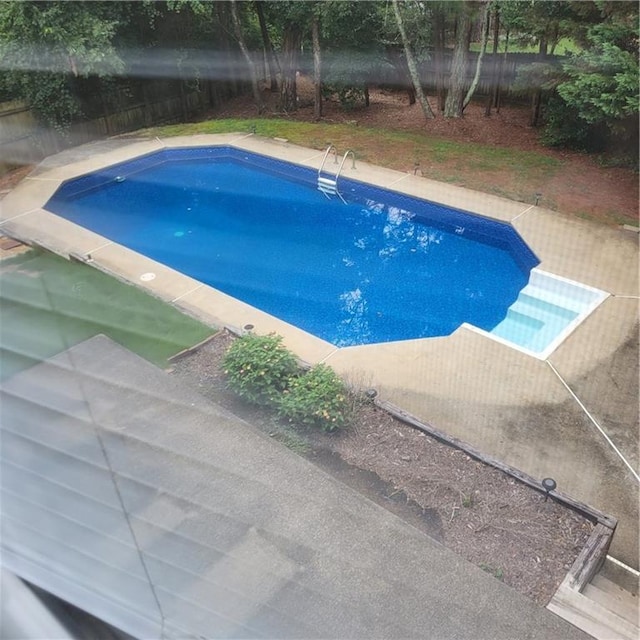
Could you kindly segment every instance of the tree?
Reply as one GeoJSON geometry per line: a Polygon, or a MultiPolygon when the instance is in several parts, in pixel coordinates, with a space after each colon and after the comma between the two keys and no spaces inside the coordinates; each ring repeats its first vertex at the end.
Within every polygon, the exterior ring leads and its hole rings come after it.
{"type": "MultiPolygon", "coordinates": [[[[268,23],[272,25],[278,33],[279,37],[280,53],[279,57],[281,74],[279,107],[283,112],[291,112],[297,110],[297,86],[296,75],[298,71],[302,44],[305,34],[310,34],[313,11],[313,3],[301,2],[294,0],[280,0],[272,2],[264,2],[264,12],[268,23]]],[[[276,39],[274,35],[274,43],[276,39]]]]}
{"type": "Polygon", "coordinates": [[[238,13],[236,0],[230,0],[230,6],[235,35],[249,71],[254,100],[259,114],[263,113],[265,108],[260,91],[257,75],[254,62],[248,49],[243,36],[242,27],[238,13]]]}
{"type": "Polygon", "coordinates": [[[435,115],[428,102],[423,92],[419,73],[412,53],[407,35],[405,31],[401,13],[397,0],[392,0],[392,3],[397,24],[401,37],[408,67],[415,94],[420,104],[426,120],[433,119],[435,115]]]}
{"type": "Polygon", "coordinates": [[[604,22],[588,29],[586,38],[587,46],[583,51],[571,57],[563,63],[564,78],[557,85],[558,99],[552,101],[547,110],[543,141],[554,146],[567,146],[599,151],[613,148],[619,157],[637,164],[639,96],[638,75],[638,22],[636,5],[636,15],[611,16],[604,22]]]}
{"type": "Polygon", "coordinates": [[[2,61],[3,83],[17,97],[26,99],[40,119],[61,131],[65,130],[82,110],[74,88],[75,80],[91,75],[106,76],[122,71],[124,65],[113,45],[113,37],[120,22],[119,13],[122,8],[119,3],[87,2],[4,2],[0,3],[0,57],[2,61]]]}
{"type": "Polygon", "coordinates": [[[449,87],[445,103],[444,115],[448,118],[462,117],[463,113],[468,59],[468,52],[471,38],[472,26],[472,13],[473,7],[471,2],[466,1],[458,4],[458,13],[456,23],[456,38],[450,74],[449,87]]]}
{"type": "Polygon", "coordinates": [[[321,59],[320,32],[320,19],[317,11],[313,13],[312,24],[312,38],[314,69],[314,119],[319,120],[322,116],[322,82],[321,59]]]}
{"type": "Polygon", "coordinates": [[[278,62],[271,41],[268,31],[263,8],[263,2],[260,0],[254,0],[254,5],[258,19],[266,57],[269,70],[270,84],[270,91],[275,94],[278,90],[277,76],[278,62]]]}
{"type": "Polygon", "coordinates": [[[439,112],[444,112],[445,107],[446,89],[445,49],[446,39],[446,18],[447,14],[444,3],[440,2],[434,2],[430,5],[432,8],[433,32],[434,60],[435,64],[437,101],[439,112]]]}
{"type": "Polygon", "coordinates": [[[486,50],[489,26],[489,14],[491,3],[487,1],[483,12],[482,27],[481,26],[482,36],[481,49],[477,60],[475,74],[463,102],[462,108],[464,110],[469,103],[477,87],[479,81],[483,58],[486,50]]]}
{"type": "Polygon", "coordinates": [[[383,58],[381,40],[381,26],[380,5],[376,2],[345,2],[337,0],[327,0],[316,4],[321,10],[321,32],[325,63],[324,74],[324,84],[327,93],[336,93],[342,105],[348,109],[361,103],[369,107],[369,85],[377,75],[383,58]]]}
{"type": "Polygon", "coordinates": [[[531,97],[530,125],[534,127],[539,125],[545,98],[549,96],[554,83],[554,78],[557,74],[557,69],[549,59],[560,38],[574,33],[580,21],[574,9],[580,3],[552,0],[532,0],[528,2],[519,2],[515,0],[501,0],[500,7],[503,22],[512,35],[513,40],[522,44],[533,45],[537,47],[536,61],[527,68],[522,68],[517,82],[521,86],[525,85],[531,97]]]}
{"type": "Polygon", "coordinates": [[[492,77],[490,90],[489,90],[485,106],[485,116],[490,116],[492,106],[497,108],[500,86],[500,68],[501,64],[498,61],[499,37],[500,31],[500,11],[498,2],[494,2],[491,19],[493,31],[492,69],[492,77]]]}
{"type": "Polygon", "coordinates": [[[637,22],[633,26],[605,24],[596,25],[589,30],[588,37],[590,47],[572,57],[562,65],[568,79],[558,85],[557,91],[565,102],[578,110],[579,116],[589,124],[602,122],[609,126],[638,114],[639,95],[638,82],[638,29],[637,22]]]}

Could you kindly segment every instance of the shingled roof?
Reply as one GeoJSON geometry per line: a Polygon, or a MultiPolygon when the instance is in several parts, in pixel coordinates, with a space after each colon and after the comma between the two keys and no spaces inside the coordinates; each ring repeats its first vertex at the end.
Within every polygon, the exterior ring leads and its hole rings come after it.
{"type": "Polygon", "coordinates": [[[10,379],[2,387],[2,563],[9,570],[136,637],[276,638],[515,638],[584,637],[574,629],[355,492],[162,371],[103,336],[96,336],[10,379]]]}

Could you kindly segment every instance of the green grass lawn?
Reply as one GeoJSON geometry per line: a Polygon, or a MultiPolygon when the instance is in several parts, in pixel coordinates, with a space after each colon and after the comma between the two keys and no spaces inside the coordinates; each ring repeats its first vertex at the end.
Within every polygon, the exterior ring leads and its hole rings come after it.
{"type": "MultiPolygon", "coordinates": [[[[582,47],[572,39],[567,37],[563,37],[558,40],[554,50],[554,55],[565,55],[578,53],[582,51],[582,47]]],[[[526,43],[511,40],[508,45],[508,53],[539,53],[539,43],[526,43]]],[[[504,53],[506,44],[507,43],[503,35],[499,40],[498,53],[504,53]]],[[[470,50],[478,53],[481,49],[481,42],[474,42],[470,44],[470,50]]],[[[491,37],[487,45],[487,53],[493,52],[493,40],[491,37]]]]}
{"type": "Polygon", "coordinates": [[[91,267],[67,261],[55,255],[39,251],[32,251],[0,263],[0,300],[1,304],[0,329],[0,380],[97,334],[102,333],[158,366],[165,366],[168,357],[210,335],[214,329],[194,320],[161,301],[132,286],[127,285],[91,267]]]}
{"type": "Polygon", "coordinates": [[[325,149],[330,142],[340,149],[352,149],[358,160],[398,170],[409,170],[418,162],[426,177],[482,191],[490,191],[483,178],[473,178],[478,171],[505,172],[518,178],[513,189],[506,194],[514,200],[529,201],[532,196],[549,177],[562,169],[562,160],[537,152],[502,148],[485,144],[453,141],[418,133],[369,128],[351,125],[290,121],[283,119],[256,118],[252,119],[223,119],[163,126],[139,131],[136,135],[167,137],[182,135],[225,133],[250,131],[254,127],[257,135],[271,138],[276,137],[285,138],[296,145],[325,149]]]}
{"type": "Polygon", "coordinates": [[[402,149],[401,157],[409,163],[430,158],[436,161],[454,161],[458,164],[482,165],[502,169],[516,167],[521,170],[556,170],[563,164],[560,160],[532,151],[521,151],[472,142],[460,142],[432,137],[424,134],[353,126],[349,124],[312,123],[279,119],[256,118],[252,119],[224,119],[162,126],[139,131],[136,135],[167,137],[182,135],[211,134],[250,131],[253,126],[257,135],[271,138],[276,137],[285,138],[295,144],[325,149],[330,142],[341,148],[347,146],[355,151],[358,159],[383,165],[384,158],[396,158],[394,151],[402,149]]]}

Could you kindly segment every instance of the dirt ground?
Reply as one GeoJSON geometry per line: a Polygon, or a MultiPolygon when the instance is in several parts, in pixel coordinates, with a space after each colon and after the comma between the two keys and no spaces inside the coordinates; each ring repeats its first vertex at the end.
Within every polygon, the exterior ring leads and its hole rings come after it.
{"type": "Polygon", "coordinates": [[[544,496],[498,471],[400,422],[370,403],[358,401],[352,426],[337,434],[326,434],[315,431],[294,431],[263,410],[246,405],[228,390],[220,362],[234,336],[223,330],[200,349],[174,362],[169,370],[172,374],[185,380],[204,395],[268,433],[339,479],[543,606],[547,604],[586,541],[592,529],[591,523],[581,516],[551,500],[545,502],[544,496]]]}

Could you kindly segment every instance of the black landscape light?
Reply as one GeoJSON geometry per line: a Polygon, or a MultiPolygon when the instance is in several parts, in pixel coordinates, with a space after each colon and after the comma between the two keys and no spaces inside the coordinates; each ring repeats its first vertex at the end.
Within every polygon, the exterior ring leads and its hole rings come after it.
{"type": "Polygon", "coordinates": [[[542,197],[543,194],[539,192],[536,192],[534,195],[535,201],[535,205],[533,206],[538,206],[539,201],[542,197]]]}
{"type": "Polygon", "coordinates": [[[377,391],[372,388],[370,388],[365,391],[366,396],[369,400],[373,401],[377,395],[377,391]]]}
{"type": "Polygon", "coordinates": [[[556,481],[552,478],[547,477],[542,480],[541,484],[545,491],[545,502],[547,501],[550,491],[553,491],[557,486],[556,481]]]}

